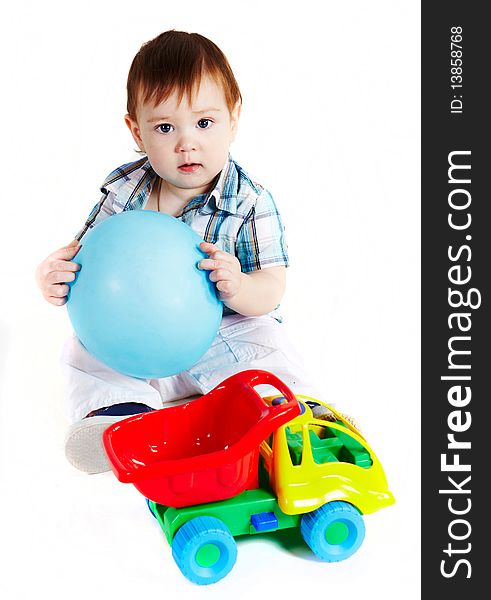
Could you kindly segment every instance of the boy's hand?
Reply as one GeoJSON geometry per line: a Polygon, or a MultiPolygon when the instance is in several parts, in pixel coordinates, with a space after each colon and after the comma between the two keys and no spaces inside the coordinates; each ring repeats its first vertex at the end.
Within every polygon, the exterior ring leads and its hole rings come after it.
{"type": "Polygon", "coordinates": [[[44,298],[52,304],[59,306],[66,304],[69,287],[66,283],[75,280],[75,272],[80,269],[80,265],[70,261],[76,255],[80,248],[79,244],[77,240],[73,240],[69,245],[58,250],[49,255],[36,269],[36,281],[43,294],[44,298]]]}
{"type": "Polygon", "coordinates": [[[210,257],[202,260],[198,263],[198,267],[203,270],[210,270],[211,272],[209,276],[210,280],[215,283],[221,300],[229,300],[235,296],[240,290],[243,275],[241,271],[241,266],[239,260],[231,254],[219,249],[216,245],[206,242],[201,242],[200,249],[210,257]]]}

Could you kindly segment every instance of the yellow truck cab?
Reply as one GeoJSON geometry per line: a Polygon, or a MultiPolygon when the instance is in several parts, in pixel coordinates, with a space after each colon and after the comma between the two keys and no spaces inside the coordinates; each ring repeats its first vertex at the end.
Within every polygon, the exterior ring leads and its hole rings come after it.
{"type": "Polygon", "coordinates": [[[273,435],[261,444],[260,450],[272,489],[277,497],[280,508],[286,514],[299,514],[313,511],[325,504],[334,501],[349,502],[363,514],[367,514],[394,503],[393,495],[389,490],[384,471],[379,460],[360,432],[332,407],[312,398],[298,395],[302,410],[301,414],[275,431],[273,435]],[[332,422],[314,418],[311,405],[323,406],[334,414],[337,420],[332,422]]]}

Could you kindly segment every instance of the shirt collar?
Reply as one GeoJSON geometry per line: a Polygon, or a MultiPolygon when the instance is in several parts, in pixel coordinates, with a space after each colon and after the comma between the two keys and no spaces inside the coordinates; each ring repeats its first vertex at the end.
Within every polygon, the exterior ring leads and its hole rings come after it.
{"type": "Polygon", "coordinates": [[[120,167],[110,174],[101,187],[101,191],[106,193],[111,192],[119,194],[125,194],[130,195],[133,190],[137,187],[141,187],[152,180],[156,175],[151,166],[146,156],[139,160],[120,167]]]}
{"type": "Polygon", "coordinates": [[[205,201],[199,212],[202,214],[210,214],[216,210],[221,210],[234,215],[237,211],[237,203],[238,175],[231,157],[229,154],[226,162],[213,189],[206,195],[202,195],[205,201]]]}

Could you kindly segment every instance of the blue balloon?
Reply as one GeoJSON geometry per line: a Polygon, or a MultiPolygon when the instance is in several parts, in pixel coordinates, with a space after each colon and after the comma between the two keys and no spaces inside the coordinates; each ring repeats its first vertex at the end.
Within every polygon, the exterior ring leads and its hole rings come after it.
{"type": "Polygon", "coordinates": [[[134,210],[114,215],[100,223],[88,232],[82,241],[82,247],[74,259],[81,267],[70,287],[67,306],[69,316],[77,336],[89,352],[108,366],[124,374],[146,379],[166,377],[187,370],[200,359],[210,346],[218,331],[222,315],[222,304],[218,298],[214,284],[209,279],[208,272],[198,269],[197,263],[206,256],[199,248],[201,239],[190,227],[174,217],[154,211],[134,210]]]}

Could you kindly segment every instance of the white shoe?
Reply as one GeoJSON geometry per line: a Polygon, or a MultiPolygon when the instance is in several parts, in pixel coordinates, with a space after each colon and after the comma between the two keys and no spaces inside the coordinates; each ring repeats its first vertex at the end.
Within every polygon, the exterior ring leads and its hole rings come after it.
{"type": "Polygon", "coordinates": [[[76,423],[71,426],[68,431],[65,440],[65,452],[67,460],[76,468],[90,474],[105,472],[111,469],[109,462],[102,443],[102,436],[105,429],[114,423],[122,420],[128,417],[128,415],[123,416],[95,416],[87,417],[76,423]]]}
{"type": "Polygon", "coordinates": [[[65,440],[65,453],[68,460],[75,468],[90,474],[105,472],[111,469],[108,459],[103,446],[102,437],[106,428],[115,423],[134,415],[153,411],[153,409],[145,404],[134,402],[116,404],[101,408],[92,412],[86,417],[69,428],[65,440]]]}

